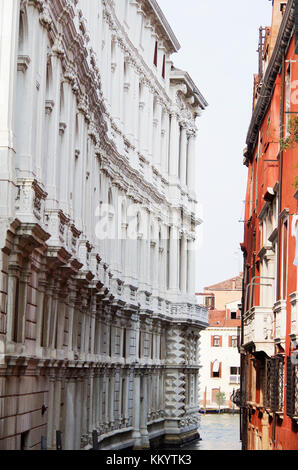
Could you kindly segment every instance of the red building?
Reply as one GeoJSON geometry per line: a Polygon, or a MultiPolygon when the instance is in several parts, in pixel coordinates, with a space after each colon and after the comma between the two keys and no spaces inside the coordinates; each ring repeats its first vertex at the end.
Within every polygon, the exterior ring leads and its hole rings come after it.
{"type": "Polygon", "coordinates": [[[260,28],[259,61],[259,73],[254,78],[253,112],[247,138],[247,146],[244,152],[244,163],[248,168],[248,178],[245,209],[244,241],[242,247],[244,258],[244,275],[242,301],[241,344],[241,386],[238,401],[241,406],[241,435],[243,450],[291,450],[298,449],[298,287],[297,270],[298,183],[298,49],[297,45],[298,29],[298,2],[273,0],[272,28],[260,28]]]}

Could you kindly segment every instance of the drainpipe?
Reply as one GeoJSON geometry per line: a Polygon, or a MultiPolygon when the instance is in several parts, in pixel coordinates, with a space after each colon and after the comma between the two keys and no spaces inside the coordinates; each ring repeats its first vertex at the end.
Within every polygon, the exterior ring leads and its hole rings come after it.
{"type": "Polygon", "coordinates": [[[250,307],[247,310],[247,300],[248,288],[253,285],[272,286],[272,284],[256,284],[254,281],[257,279],[263,279],[270,280],[274,280],[274,278],[272,277],[258,276],[254,276],[251,281],[246,287],[245,298],[244,312],[246,312],[251,308],[252,296],[252,291],[250,291],[250,298],[248,307],[250,307]]]}
{"type": "MultiPolygon", "coordinates": [[[[283,158],[283,151],[280,147],[279,156],[279,187],[278,210],[278,248],[277,271],[277,299],[275,300],[280,300],[280,251],[281,229],[280,218],[281,208],[282,186],[282,180],[283,158]]],[[[281,93],[280,114],[280,139],[282,139],[284,134],[284,115],[285,93],[285,51],[283,48],[282,53],[282,69],[281,76],[282,74],[281,81],[282,79],[281,88],[281,93]]]]}

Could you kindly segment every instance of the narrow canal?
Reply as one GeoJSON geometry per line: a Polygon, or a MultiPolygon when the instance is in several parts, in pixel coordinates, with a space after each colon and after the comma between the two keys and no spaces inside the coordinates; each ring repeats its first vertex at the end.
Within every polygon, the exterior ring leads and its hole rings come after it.
{"type": "Polygon", "coordinates": [[[241,450],[239,419],[239,414],[208,414],[204,415],[201,415],[201,421],[199,431],[202,440],[196,442],[188,446],[187,445],[187,450],[241,450]]]}

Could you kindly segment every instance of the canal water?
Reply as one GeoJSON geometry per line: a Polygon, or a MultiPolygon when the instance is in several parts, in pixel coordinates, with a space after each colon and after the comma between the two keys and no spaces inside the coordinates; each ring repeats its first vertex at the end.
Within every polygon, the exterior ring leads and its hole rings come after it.
{"type": "Polygon", "coordinates": [[[239,418],[239,414],[231,414],[224,413],[220,414],[202,414],[199,431],[202,440],[196,442],[187,446],[186,450],[241,450],[241,448],[239,418]]]}

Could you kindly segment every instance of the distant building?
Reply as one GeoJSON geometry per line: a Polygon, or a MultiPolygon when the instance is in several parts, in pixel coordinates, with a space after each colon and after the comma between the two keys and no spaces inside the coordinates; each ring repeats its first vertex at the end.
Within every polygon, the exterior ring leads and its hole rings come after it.
{"type": "Polygon", "coordinates": [[[201,333],[201,341],[200,345],[201,353],[201,374],[200,401],[201,409],[228,408],[235,408],[232,398],[232,393],[239,388],[240,380],[240,355],[238,349],[238,338],[240,323],[240,314],[242,275],[236,277],[209,287],[204,289],[205,293],[211,293],[205,297],[206,305],[211,305],[209,308],[209,327],[201,333]],[[219,404],[219,395],[223,400],[219,404]]]}
{"type": "Polygon", "coordinates": [[[232,278],[204,288],[204,297],[205,307],[218,310],[224,310],[229,302],[232,302],[241,299],[242,287],[242,280],[243,276],[241,272],[240,275],[232,278]]]}
{"type": "Polygon", "coordinates": [[[298,446],[298,282],[297,274],[298,203],[298,151],[297,142],[298,102],[297,98],[298,68],[297,43],[295,48],[295,35],[298,40],[298,2],[273,0],[272,27],[260,29],[259,74],[255,82],[253,114],[249,128],[244,155],[244,163],[248,168],[243,250],[244,258],[244,278],[241,349],[241,388],[239,399],[241,410],[241,433],[243,450],[297,450],[298,446]]]}

